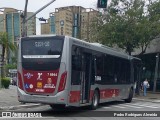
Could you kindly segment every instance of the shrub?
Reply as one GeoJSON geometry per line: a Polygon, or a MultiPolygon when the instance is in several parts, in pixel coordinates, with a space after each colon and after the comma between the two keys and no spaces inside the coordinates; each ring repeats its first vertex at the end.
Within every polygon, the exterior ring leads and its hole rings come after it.
{"type": "Polygon", "coordinates": [[[10,82],[10,78],[4,77],[6,78],[2,78],[1,80],[2,84],[2,87],[7,88],[5,89],[9,88],[10,82]]]}

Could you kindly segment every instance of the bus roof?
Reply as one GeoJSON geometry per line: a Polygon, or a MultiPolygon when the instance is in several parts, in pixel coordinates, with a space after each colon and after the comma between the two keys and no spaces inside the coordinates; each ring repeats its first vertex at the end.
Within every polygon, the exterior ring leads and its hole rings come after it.
{"type": "Polygon", "coordinates": [[[94,49],[93,50],[102,52],[108,54],[115,56],[120,57],[127,59],[131,59],[133,57],[131,56],[126,54],[115,49],[104,45],[99,43],[92,43],[86,42],[86,41],[71,37],[67,36],[68,38],[72,38],[69,40],[71,40],[84,43],[85,44],[86,44],[85,47],[88,48],[86,46],[90,46],[90,49],[94,49]]]}
{"type": "MultiPolygon", "coordinates": [[[[111,55],[120,57],[128,59],[135,59],[140,60],[140,59],[129,55],[125,53],[119,51],[115,49],[104,45],[99,43],[93,43],[87,42],[83,40],[80,40],[80,39],[69,36],[64,36],[65,37],[69,38],[69,40],[78,41],[84,43],[89,46],[90,46],[90,48],[94,50],[103,52],[111,55]]],[[[59,36],[63,36],[63,35],[48,34],[44,35],[31,35],[26,37],[48,37],[59,36]]]]}

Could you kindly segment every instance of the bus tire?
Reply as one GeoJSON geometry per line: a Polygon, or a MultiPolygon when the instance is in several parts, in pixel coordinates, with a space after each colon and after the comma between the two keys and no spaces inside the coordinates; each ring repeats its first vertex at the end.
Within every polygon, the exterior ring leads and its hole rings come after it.
{"type": "Polygon", "coordinates": [[[129,94],[128,98],[126,99],[125,100],[126,103],[130,103],[132,101],[133,95],[133,88],[131,88],[129,94]]]}
{"type": "Polygon", "coordinates": [[[95,90],[92,98],[92,102],[90,108],[93,110],[97,109],[99,102],[99,97],[100,99],[98,90],[95,90]]]}

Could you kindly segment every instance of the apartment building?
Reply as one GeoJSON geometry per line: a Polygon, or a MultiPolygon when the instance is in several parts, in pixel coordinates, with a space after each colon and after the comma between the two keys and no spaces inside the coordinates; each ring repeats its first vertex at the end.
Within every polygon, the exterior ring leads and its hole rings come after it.
{"type": "Polygon", "coordinates": [[[46,31],[48,32],[48,34],[66,35],[71,36],[78,38],[85,39],[90,39],[90,35],[89,33],[91,22],[93,22],[94,21],[96,17],[99,12],[93,9],[87,9],[80,6],[66,6],[68,7],[63,7],[57,8],[56,7],[55,12],[50,13],[50,18],[48,22],[49,23],[45,23],[46,26],[44,30],[44,23],[41,24],[41,34],[46,34],[46,31]],[[49,31],[47,31],[48,30],[47,26],[48,28],[49,26],[49,31]]]}
{"type": "Polygon", "coordinates": [[[91,31],[91,27],[93,23],[97,22],[97,17],[99,14],[99,12],[93,9],[89,8],[86,9],[86,10],[81,13],[81,38],[87,40],[87,41],[91,41],[92,36],[91,31]]]}
{"type": "MultiPolygon", "coordinates": [[[[22,33],[22,20],[21,15],[23,11],[22,10],[18,10],[13,8],[1,8],[0,11],[1,12],[0,15],[0,32],[7,32],[8,36],[8,40],[11,42],[15,43],[16,44],[19,37],[21,37],[22,33]]],[[[33,18],[28,21],[27,22],[27,35],[32,35],[36,34],[36,19],[35,17],[33,18]]],[[[9,51],[7,56],[9,64],[11,62],[11,58],[14,54],[10,51],[9,51]]],[[[31,16],[33,13],[31,12],[27,12],[27,16],[31,16]]]]}
{"type": "Polygon", "coordinates": [[[0,15],[0,32],[4,32],[4,16],[1,12],[0,15]]]}
{"type": "MultiPolygon", "coordinates": [[[[15,42],[16,42],[17,38],[21,37],[22,31],[22,20],[21,15],[23,11],[22,10],[18,10],[13,8],[5,8],[1,9],[2,14],[0,14],[0,31],[6,32],[8,33],[8,37],[10,41],[15,42]]],[[[27,21],[27,35],[32,35],[36,34],[36,19],[34,16],[33,18],[27,21]]],[[[27,16],[31,16],[33,13],[31,12],[27,12],[27,16]]]]}
{"type": "Polygon", "coordinates": [[[49,34],[50,32],[50,23],[41,23],[41,34],[49,34]]]}
{"type": "Polygon", "coordinates": [[[55,25],[56,31],[55,29],[56,34],[61,35],[67,35],[71,36],[72,34],[72,28],[73,24],[72,26],[73,21],[72,12],[70,9],[56,9],[55,14],[55,25]]]}

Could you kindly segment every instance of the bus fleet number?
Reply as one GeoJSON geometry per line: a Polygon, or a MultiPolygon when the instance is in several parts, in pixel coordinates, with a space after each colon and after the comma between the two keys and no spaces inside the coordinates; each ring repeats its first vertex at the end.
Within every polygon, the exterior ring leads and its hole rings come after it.
{"type": "Polygon", "coordinates": [[[48,73],[48,76],[57,76],[57,73],[48,73]]]}

